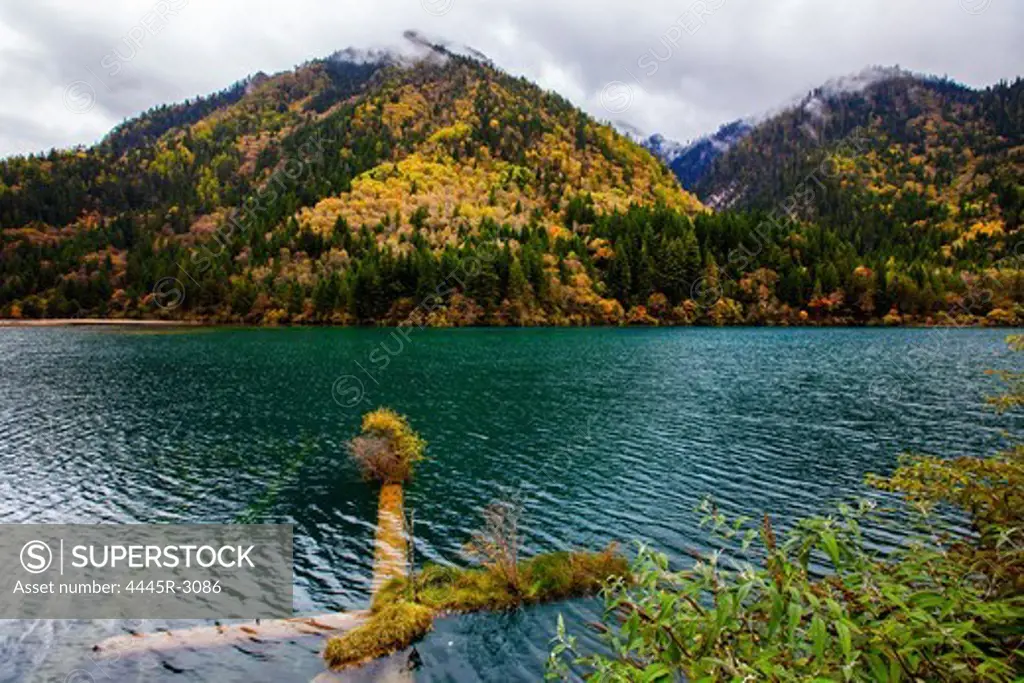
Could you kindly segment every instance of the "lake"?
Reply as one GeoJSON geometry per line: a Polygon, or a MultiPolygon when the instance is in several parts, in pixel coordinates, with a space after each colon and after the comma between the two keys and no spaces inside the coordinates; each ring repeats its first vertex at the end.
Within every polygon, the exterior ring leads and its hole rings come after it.
{"type": "MultiPolygon", "coordinates": [[[[700,329],[406,330],[289,329],[108,330],[0,328],[0,523],[232,522],[244,519],[295,524],[295,611],[302,614],[363,608],[369,602],[376,491],[362,481],[344,452],[363,412],[384,404],[404,413],[429,443],[427,459],[406,491],[415,513],[418,555],[438,562],[467,562],[462,551],[483,506],[500,497],[517,496],[523,503],[527,553],[642,539],[678,559],[706,543],[695,507],[708,493],[730,514],[770,512],[780,524],[864,493],[864,474],[890,471],[901,451],[986,454],[1001,446],[1008,422],[982,405],[998,383],[983,370],[1013,366],[1003,330],[851,329],[700,329]]],[[[181,622],[115,622],[0,621],[0,681],[309,681],[323,670],[315,643],[268,644],[217,652],[175,654],[144,670],[125,662],[104,668],[88,659],[91,644],[129,628],[181,627],[181,622]]],[[[559,612],[578,633],[601,609],[593,600],[510,613],[443,620],[419,648],[426,665],[414,677],[421,681],[538,680],[559,612]]]]}

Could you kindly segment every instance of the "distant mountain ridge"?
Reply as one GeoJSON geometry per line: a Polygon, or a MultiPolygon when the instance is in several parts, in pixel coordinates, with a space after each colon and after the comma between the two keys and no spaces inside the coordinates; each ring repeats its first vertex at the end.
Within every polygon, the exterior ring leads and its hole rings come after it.
{"type": "Polygon", "coordinates": [[[710,171],[715,161],[744,138],[759,125],[790,110],[800,108],[815,116],[825,98],[857,93],[877,83],[898,78],[919,78],[923,80],[940,80],[907,71],[898,66],[889,67],[873,66],[856,73],[830,79],[810,93],[772,111],[750,116],[723,124],[715,133],[703,136],[685,144],[665,138],[662,134],[656,133],[645,138],[634,135],[642,144],[672,169],[686,189],[693,191],[710,171]]]}
{"type": "Polygon", "coordinates": [[[822,189],[788,208],[800,219],[855,223],[901,220],[906,226],[929,226],[943,231],[952,246],[962,234],[971,241],[977,233],[995,238],[1017,229],[1021,222],[1021,201],[1015,188],[1022,175],[1021,132],[1022,126],[1021,79],[977,91],[944,78],[916,74],[897,67],[871,67],[859,73],[830,80],[792,104],[754,123],[746,119],[724,125],[718,132],[682,146],[655,134],[643,143],[672,170],[686,189],[693,191],[712,209],[774,209],[788,202],[824,162],[841,161],[841,178],[815,179],[822,189]]]}
{"type": "Polygon", "coordinates": [[[669,140],[658,134],[652,135],[643,142],[644,146],[664,162],[679,179],[684,188],[692,191],[708,172],[716,159],[729,150],[753,129],[753,125],[745,120],[737,120],[720,127],[716,133],[702,137],[687,144],[683,144],[669,140]]]}
{"type": "Polygon", "coordinates": [[[840,79],[814,90],[798,105],[759,123],[744,139],[714,161],[702,179],[693,186],[700,196],[715,208],[775,208],[794,196],[811,176],[821,188],[795,203],[792,209],[801,219],[854,223],[894,221],[910,230],[915,226],[935,228],[951,240],[980,231],[1001,235],[1020,226],[1021,201],[1015,189],[1023,176],[1024,82],[1020,79],[977,91],[946,79],[920,76],[893,68],[877,72],[859,88],[848,90],[840,79]]]}

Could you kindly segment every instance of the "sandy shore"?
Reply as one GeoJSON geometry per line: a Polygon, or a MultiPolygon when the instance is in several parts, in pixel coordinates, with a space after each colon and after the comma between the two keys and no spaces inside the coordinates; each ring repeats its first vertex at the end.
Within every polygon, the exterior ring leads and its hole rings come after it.
{"type": "Polygon", "coordinates": [[[50,327],[73,326],[120,326],[143,327],[166,327],[199,326],[205,324],[197,321],[140,320],[128,319],[58,319],[33,319],[29,320],[17,319],[0,319],[0,327],[50,327]]]}

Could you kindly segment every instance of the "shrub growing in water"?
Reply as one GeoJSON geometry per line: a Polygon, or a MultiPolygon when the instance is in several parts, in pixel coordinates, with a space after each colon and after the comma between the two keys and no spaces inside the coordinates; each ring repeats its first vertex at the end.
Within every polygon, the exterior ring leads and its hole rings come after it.
{"type": "Polygon", "coordinates": [[[476,544],[492,544],[501,550],[493,561],[485,560],[484,567],[460,568],[428,564],[419,572],[393,578],[375,592],[371,618],[360,627],[331,639],[324,653],[327,663],[334,668],[344,668],[387,655],[407,647],[429,631],[433,616],[441,613],[512,609],[522,604],[537,603],[595,594],[610,579],[628,575],[629,565],[613,544],[599,552],[574,551],[550,553],[518,562],[519,545],[518,520],[521,509],[516,503],[501,502],[490,505],[485,511],[486,527],[473,536],[476,544]],[[517,563],[512,568],[506,564],[511,561],[517,563]]]}
{"type": "Polygon", "coordinates": [[[471,541],[465,546],[468,553],[482,559],[482,564],[504,583],[508,592],[518,596],[521,590],[519,571],[519,552],[522,540],[519,531],[519,522],[522,512],[522,506],[513,501],[498,501],[487,506],[483,511],[484,527],[473,533],[471,541]]]}
{"type": "Polygon", "coordinates": [[[361,434],[349,443],[349,452],[360,468],[365,478],[387,484],[402,484],[411,478],[414,465],[423,459],[426,442],[410,427],[406,418],[387,408],[379,408],[363,416],[361,434]]]}

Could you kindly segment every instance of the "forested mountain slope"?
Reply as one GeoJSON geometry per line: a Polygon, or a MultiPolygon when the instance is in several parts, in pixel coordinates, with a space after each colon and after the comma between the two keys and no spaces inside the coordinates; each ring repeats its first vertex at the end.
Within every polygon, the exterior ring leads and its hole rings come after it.
{"type": "Polygon", "coordinates": [[[929,242],[982,259],[984,253],[1001,254],[1024,217],[1024,197],[1020,184],[1024,174],[1024,80],[1000,84],[979,92],[944,79],[925,78],[889,69],[883,78],[862,90],[829,95],[824,89],[813,92],[799,105],[763,122],[718,160],[696,187],[701,197],[716,208],[770,209],[780,207],[799,218],[845,229],[845,234],[861,252],[886,242],[929,242]]]}
{"type": "Polygon", "coordinates": [[[416,58],[349,50],[275,76],[257,75],[208,98],[155,109],[118,127],[97,146],[0,161],[0,317],[88,317],[165,318],[261,324],[585,325],[590,324],[1016,324],[1024,322],[1024,279],[1016,254],[1023,204],[1021,81],[975,92],[953,83],[895,72],[854,93],[824,89],[741,135],[698,185],[714,214],[683,189],[669,170],[646,150],[553,94],[501,71],[486,60],[428,44],[416,58]]]}
{"type": "Polygon", "coordinates": [[[584,223],[634,204],[660,205],[687,215],[704,210],[648,152],[582,113],[559,96],[501,72],[488,63],[432,46],[416,58],[348,51],[271,77],[259,75],[211,97],[153,110],[120,126],[97,146],[5,160],[0,167],[0,225],[3,229],[0,307],[7,316],[189,316],[223,320],[349,323],[401,318],[428,293],[444,289],[444,304],[432,310],[434,324],[562,319],[597,320],[609,306],[585,271],[600,246],[588,242],[584,223]],[[472,267],[475,276],[448,292],[446,277],[472,267]],[[170,282],[185,295],[153,290],[170,282]]]}

